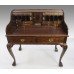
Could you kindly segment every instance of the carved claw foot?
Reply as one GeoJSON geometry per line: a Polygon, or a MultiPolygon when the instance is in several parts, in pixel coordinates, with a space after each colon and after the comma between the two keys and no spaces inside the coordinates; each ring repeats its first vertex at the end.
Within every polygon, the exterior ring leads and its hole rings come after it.
{"type": "Polygon", "coordinates": [[[13,62],[12,66],[16,66],[16,62],[13,62]]]}
{"type": "Polygon", "coordinates": [[[62,62],[59,62],[59,67],[63,67],[63,66],[62,62]]]}

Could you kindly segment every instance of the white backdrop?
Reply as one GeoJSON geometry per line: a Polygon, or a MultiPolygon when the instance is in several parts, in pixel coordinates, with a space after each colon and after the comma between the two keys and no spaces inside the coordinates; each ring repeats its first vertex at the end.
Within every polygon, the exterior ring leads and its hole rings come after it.
{"type": "Polygon", "coordinates": [[[0,68],[15,68],[13,69],[17,68],[34,69],[46,69],[55,68],[59,68],[58,66],[58,62],[60,54],[62,50],[62,49],[59,45],[58,47],[59,51],[58,52],[54,52],[54,46],[46,45],[26,45],[22,46],[22,51],[18,51],[18,47],[20,46],[17,45],[12,48],[16,59],[17,65],[16,67],[11,66],[11,65],[13,61],[12,57],[9,54],[6,47],[7,41],[6,37],[5,36],[5,31],[6,27],[10,20],[10,14],[11,10],[19,8],[28,8],[26,9],[30,8],[28,9],[32,8],[30,9],[35,8],[33,9],[38,8],[42,8],[40,9],[45,8],[43,9],[48,8],[48,9],[50,8],[54,8],[63,9],[65,14],[65,20],[69,29],[69,37],[67,42],[68,46],[67,52],[66,52],[64,57],[63,57],[62,61],[64,65],[63,69],[64,68],[74,68],[74,56],[73,52],[74,52],[73,48],[74,40],[73,42],[74,36],[73,30],[74,28],[73,22],[74,24],[73,18],[74,20],[74,14],[73,16],[74,12],[74,6],[0,6],[0,29],[1,27],[0,32],[0,68]]]}

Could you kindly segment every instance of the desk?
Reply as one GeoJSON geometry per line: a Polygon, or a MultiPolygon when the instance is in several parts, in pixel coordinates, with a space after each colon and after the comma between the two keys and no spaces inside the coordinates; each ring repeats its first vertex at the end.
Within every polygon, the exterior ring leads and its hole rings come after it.
{"type": "Polygon", "coordinates": [[[23,9],[16,9],[11,12],[11,16],[10,23],[7,25],[6,30],[6,36],[8,41],[7,48],[10,54],[14,60],[13,64],[11,65],[15,66],[16,65],[16,61],[13,53],[11,49],[13,45],[18,44],[20,45],[19,50],[21,50],[21,45],[24,44],[41,44],[45,45],[46,44],[51,45],[55,45],[55,51],[58,51],[57,46],[58,45],[60,45],[63,49],[63,50],[60,56],[59,62],[59,66],[62,67],[63,65],[61,61],[62,58],[64,54],[67,49],[67,45],[66,43],[68,35],[68,28],[64,20],[64,14],[63,10],[58,10],[48,9],[50,10],[44,9],[45,10],[39,9],[27,9],[29,10],[23,9]]]}

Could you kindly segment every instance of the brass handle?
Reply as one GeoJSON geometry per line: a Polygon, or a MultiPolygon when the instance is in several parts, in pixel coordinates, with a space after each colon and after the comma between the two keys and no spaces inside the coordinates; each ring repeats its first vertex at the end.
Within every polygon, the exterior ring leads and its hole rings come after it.
{"type": "Polygon", "coordinates": [[[51,38],[49,38],[49,42],[53,42],[53,39],[51,38]]]}
{"type": "Polygon", "coordinates": [[[21,42],[24,42],[25,40],[26,39],[21,39],[21,42]]]}

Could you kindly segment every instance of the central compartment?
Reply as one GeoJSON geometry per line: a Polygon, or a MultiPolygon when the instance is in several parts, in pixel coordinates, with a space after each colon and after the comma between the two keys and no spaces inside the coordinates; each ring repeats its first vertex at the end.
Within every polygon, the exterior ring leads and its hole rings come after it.
{"type": "Polygon", "coordinates": [[[43,13],[41,12],[33,12],[33,20],[35,25],[40,25],[42,24],[38,24],[43,22],[42,21],[43,13]]]}

